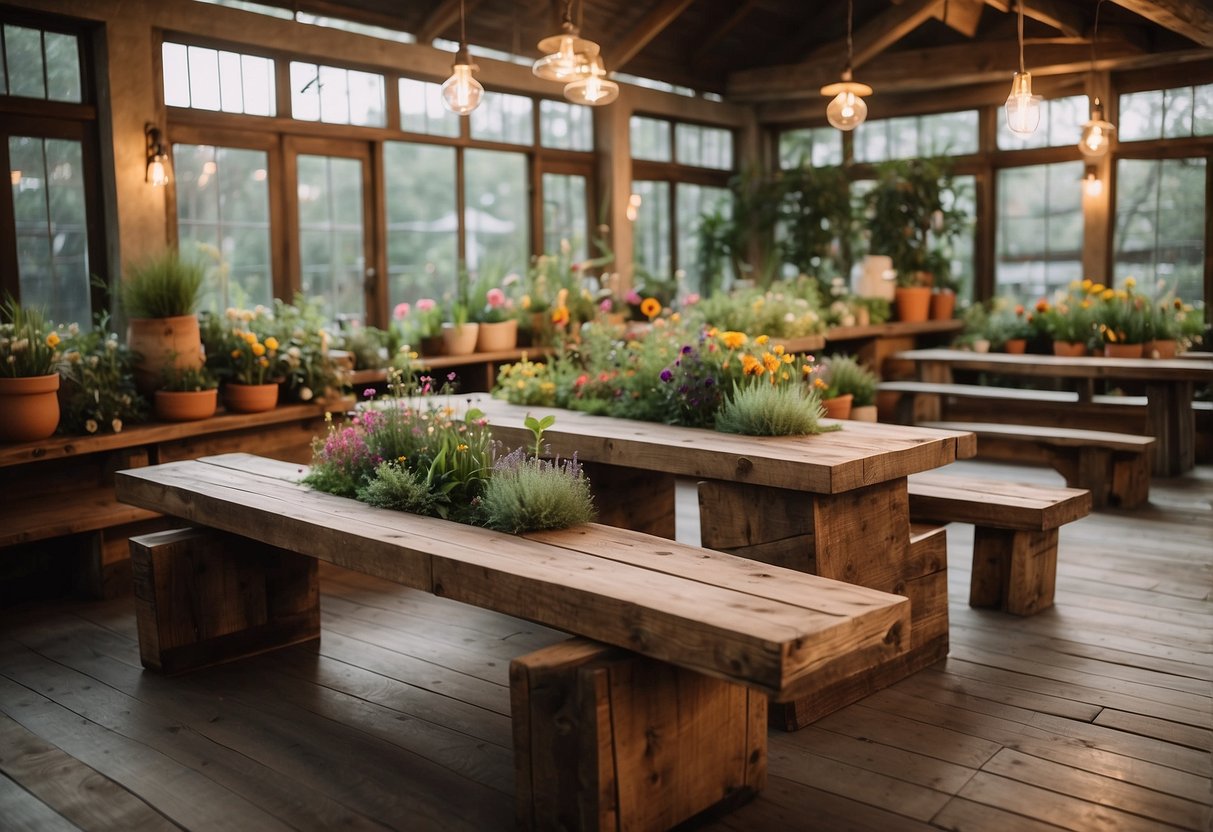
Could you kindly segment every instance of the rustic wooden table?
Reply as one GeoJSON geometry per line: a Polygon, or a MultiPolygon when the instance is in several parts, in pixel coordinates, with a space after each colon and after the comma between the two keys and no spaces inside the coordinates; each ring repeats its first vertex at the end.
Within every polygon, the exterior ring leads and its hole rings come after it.
{"type": "MultiPolygon", "coordinates": [[[[675,477],[699,479],[701,542],[705,547],[909,597],[912,604],[911,651],[862,675],[831,683],[782,710],[785,725],[795,728],[944,657],[947,651],[946,550],[942,531],[914,538],[910,526],[906,476],[975,455],[974,435],[876,423],[844,422],[842,430],[808,437],[750,437],[557,410],[556,424],[543,435],[553,455],[576,457],[585,464],[595,491],[601,522],[673,538],[675,477]]],[[[510,446],[527,444],[530,434],[522,423],[529,412],[539,415],[553,411],[513,405],[478,395],[470,400],[487,414],[495,436],[510,446]]]]}
{"type": "Polygon", "coordinates": [[[1076,383],[1080,401],[1091,401],[1096,381],[1143,383],[1147,400],[1147,426],[1156,441],[1153,449],[1153,470],[1156,475],[1172,476],[1191,470],[1195,464],[1195,416],[1192,404],[1194,386],[1213,383],[1213,360],[1080,357],[1074,358],[1029,354],[982,353],[945,349],[903,351],[895,358],[914,361],[921,381],[951,383],[954,370],[960,370],[1049,379],[1070,379],[1076,383]]]}

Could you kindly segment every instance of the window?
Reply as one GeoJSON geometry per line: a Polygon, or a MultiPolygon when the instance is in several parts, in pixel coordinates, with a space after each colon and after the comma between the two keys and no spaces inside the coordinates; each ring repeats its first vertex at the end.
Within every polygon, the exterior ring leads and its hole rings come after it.
{"type": "Polygon", "coordinates": [[[265,151],[203,145],[173,144],[176,185],[179,247],[183,253],[196,246],[208,270],[201,307],[217,311],[233,306],[249,308],[258,304],[269,305],[273,299],[269,198],[268,155],[265,151]]]}
{"type": "Polygon", "coordinates": [[[276,115],[274,64],[271,59],[216,49],[165,42],[162,48],[165,104],[171,106],[263,116],[276,115]]]}
{"type": "Polygon", "coordinates": [[[324,297],[326,303],[326,311],[331,318],[364,320],[363,271],[365,267],[362,177],[362,163],[360,159],[300,154],[297,158],[297,181],[299,222],[298,239],[301,267],[302,291],[308,295],[324,297]]]}
{"type": "Polygon", "coordinates": [[[585,176],[545,173],[542,178],[543,195],[544,199],[543,210],[544,251],[550,253],[561,251],[561,242],[568,241],[571,257],[576,261],[585,260],[588,250],[586,235],[588,222],[586,211],[587,201],[587,181],[585,176]]]}
{"type": "Polygon", "coordinates": [[[1132,274],[1147,291],[1161,283],[1175,294],[1187,301],[1204,300],[1204,271],[1206,184],[1206,160],[1202,158],[1121,160],[1117,164],[1116,218],[1114,236],[1114,274],[1119,280],[1132,274]]]}
{"type": "Polygon", "coordinates": [[[632,158],[658,162],[672,162],[672,154],[670,138],[671,123],[667,121],[637,116],[632,116],[629,124],[631,153],[632,158]]]}
{"type": "Polygon", "coordinates": [[[1128,141],[1213,135],[1213,84],[1199,86],[1147,91],[1122,95],[1119,100],[1119,126],[1118,135],[1121,141],[1128,141]]]}
{"type": "Polygon", "coordinates": [[[995,275],[996,291],[1026,301],[1051,294],[1073,280],[1082,278],[1083,223],[1080,181],[1083,175],[1082,162],[1065,162],[1055,164],[1010,168],[998,171],[998,203],[995,275]]]}
{"type": "Polygon", "coordinates": [[[843,162],[842,132],[832,127],[821,127],[784,131],[779,134],[779,156],[781,170],[807,165],[817,167],[839,165],[843,162]]]}
{"type": "Polygon", "coordinates": [[[1078,95],[1042,102],[1040,123],[1036,131],[1026,136],[1016,134],[1007,127],[1005,117],[999,113],[998,147],[1002,149],[1020,149],[1077,145],[1081,137],[1082,125],[1089,120],[1090,112],[1088,96],[1078,95]]]}
{"type": "Polygon", "coordinates": [[[731,170],[733,166],[733,137],[730,131],[719,128],[704,127],[690,124],[676,123],[675,128],[676,149],[675,160],[680,164],[724,170],[731,170]]]}
{"type": "Polygon", "coordinates": [[[589,151],[593,150],[592,119],[589,107],[544,99],[540,103],[540,130],[541,144],[545,147],[564,150],[589,151]]]}
{"type": "Polygon", "coordinates": [[[470,117],[471,134],[474,139],[515,144],[532,144],[534,140],[532,116],[533,101],[530,97],[500,93],[486,92],[480,104],[470,117]]]}
{"type": "Polygon", "coordinates": [[[292,114],[296,119],[329,123],[381,127],[386,125],[384,79],[382,75],[337,67],[292,61],[290,66],[292,114]]]}
{"type": "Polygon", "coordinates": [[[955,203],[953,207],[963,212],[970,220],[966,231],[957,237],[953,245],[952,254],[950,262],[952,278],[958,283],[958,296],[973,299],[976,280],[975,269],[976,229],[976,178],[971,175],[954,175],[953,180],[953,191],[955,195],[955,203]]]}
{"type": "Polygon", "coordinates": [[[401,302],[413,303],[420,297],[440,298],[454,292],[458,257],[458,217],[456,199],[456,148],[416,143],[386,142],[384,146],[385,190],[387,221],[387,260],[389,287],[388,292],[391,308],[401,302]],[[426,176],[416,176],[415,171],[426,171],[426,176]]]}
{"type": "Polygon", "coordinates": [[[4,24],[0,32],[0,94],[56,101],[78,103],[82,102],[82,87],[78,38],[74,35],[14,25],[4,24]]]}
{"type": "Polygon", "coordinates": [[[732,216],[732,193],[726,188],[701,186],[679,182],[676,189],[677,204],[676,208],[678,257],[679,269],[685,274],[685,285],[689,291],[707,294],[711,284],[715,284],[714,288],[719,288],[726,283],[730,272],[727,263],[720,264],[720,274],[704,275],[703,249],[700,233],[700,228],[705,218],[718,213],[726,217],[732,216]]]}
{"type": "Polygon", "coordinates": [[[443,106],[440,84],[402,78],[399,82],[399,95],[401,118],[401,128],[405,131],[439,136],[456,137],[460,135],[460,119],[443,106]]]}
{"type": "Polygon", "coordinates": [[[659,277],[670,276],[672,269],[670,207],[671,184],[667,182],[637,181],[633,183],[633,194],[640,198],[636,219],[633,225],[634,259],[638,266],[659,277]]]}
{"type": "Polygon", "coordinates": [[[465,179],[464,186],[465,201],[464,220],[466,238],[465,261],[468,270],[474,280],[486,270],[500,277],[511,271],[523,272],[529,259],[528,184],[527,157],[522,153],[469,149],[464,152],[465,179]]]}
{"type": "Polygon", "coordinates": [[[8,147],[17,254],[18,296],[23,304],[43,307],[50,319],[59,322],[88,322],[90,318],[90,270],[83,171],[82,144],[78,141],[27,136],[9,136],[8,147]]]}
{"type": "Polygon", "coordinates": [[[978,110],[968,110],[941,114],[885,119],[865,122],[854,130],[854,159],[859,162],[875,163],[893,159],[970,154],[978,152],[978,110]]]}

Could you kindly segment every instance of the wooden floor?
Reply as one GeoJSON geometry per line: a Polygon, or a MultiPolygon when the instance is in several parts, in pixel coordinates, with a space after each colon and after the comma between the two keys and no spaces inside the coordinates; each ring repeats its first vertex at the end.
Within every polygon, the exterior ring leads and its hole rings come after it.
{"type": "MultiPolygon", "coordinates": [[[[296,829],[511,830],[513,792],[507,673],[510,658],[562,638],[557,632],[334,569],[322,571],[324,631],[319,647],[295,648],[172,680],[140,671],[131,601],[42,604],[0,612],[0,829],[296,829]]],[[[771,733],[769,787],[758,799],[707,827],[714,830],[1100,830],[1209,829],[1213,734],[1213,467],[1203,466],[1184,478],[1156,483],[1150,507],[1129,513],[1102,512],[1063,528],[1056,608],[1027,620],[966,607],[971,527],[949,528],[952,648],[946,661],[794,734],[771,733]]],[[[966,473],[1061,484],[1052,471],[962,462],[966,473]]]]}

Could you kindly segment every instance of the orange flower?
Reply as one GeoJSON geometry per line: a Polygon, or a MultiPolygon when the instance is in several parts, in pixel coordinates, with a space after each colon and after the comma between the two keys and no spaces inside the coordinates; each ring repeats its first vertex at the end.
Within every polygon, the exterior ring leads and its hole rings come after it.
{"type": "Polygon", "coordinates": [[[551,315],[551,322],[557,326],[563,326],[567,325],[570,319],[569,310],[564,305],[553,308],[551,315]]]}
{"type": "Polygon", "coordinates": [[[747,340],[747,336],[743,333],[735,331],[725,331],[721,337],[725,347],[731,350],[737,349],[744,345],[747,340]]]}
{"type": "Polygon", "coordinates": [[[661,314],[662,310],[662,305],[656,298],[648,297],[642,301],[640,308],[641,313],[651,320],[661,314]]]}
{"type": "Polygon", "coordinates": [[[1049,305],[1047,301],[1043,297],[1037,301],[1036,306],[1036,311],[1041,313],[1045,312],[1049,309],[1049,305]]]}

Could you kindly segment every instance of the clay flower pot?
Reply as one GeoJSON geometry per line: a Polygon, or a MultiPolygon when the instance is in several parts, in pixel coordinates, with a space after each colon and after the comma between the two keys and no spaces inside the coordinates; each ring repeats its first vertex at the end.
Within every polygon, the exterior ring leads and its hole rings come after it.
{"type": "Polygon", "coordinates": [[[476,352],[499,352],[513,349],[517,345],[518,327],[518,322],[516,318],[499,322],[483,322],[479,323],[476,352]]]}
{"type": "Polygon", "coordinates": [[[898,319],[903,322],[922,322],[928,320],[930,309],[932,293],[930,288],[926,286],[918,286],[902,287],[895,288],[895,303],[898,319]]]}
{"type": "Polygon", "coordinates": [[[1010,354],[1022,354],[1026,352],[1027,340],[1020,338],[1008,339],[1003,346],[1003,352],[1010,354]]]}
{"type": "Polygon", "coordinates": [[[181,369],[198,369],[204,363],[199,324],[196,314],[175,317],[131,319],[128,324],[127,341],[129,348],[138,355],[133,368],[137,389],[146,395],[152,393],[160,384],[165,369],[171,365],[181,369]]]}
{"type": "Polygon", "coordinates": [[[851,413],[853,398],[853,394],[847,394],[823,400],[822,404],[825,409],[825,417],[835,419],[848,419],[851,413]]]}
{"type": "Polygon", "coordinates": [[[229,411],[246,413],[261,412],[275,409],[278,399],[279,385],[275,383],[250,385],[229,382],[223,386],[224,405],[229,411]]]}
{"type": "Polygon", "coordinates": [[[157,418],[164,421],[194,421],[209,418],[214,415],[217,406],[218,390],[213,388],[199,391],[178,391],[156,390],[154,400],[154,412],[157,418]]]}
{"type": "Polygon", "coordinates": [[[953,318],[955,309],[956,299],[956,293],[949,290],[942,290],[931,295],[930,302],[930,319],[935,320],[949,320],[953,318]]]}
{"type": "Polygon", "coordinates": [[[57,394],[60,384],[60,377],[57,373],[41,376],[0,378],[0,441],[33,441],[47,438],[54,434],[59,422],[60,412],[57,394]]]}
{"type": "Polygon", "coordinates": [[[1064,357],[1078,357],[1086,355],[1086,346],[1084,342],[1054,341],[1052,345],[1054,355],[1064,357]]]}
{"type": "Polygon", "coordinates": [[[1174,358],[1177,353],[1177,342],[1171,338],[1164,340],[1154,340],[1148,341],[1143,344],[1143,353],[1144,357],[1160,359],[1167,359],[1174,358]]]}
{"type": "Polygon", "coordinates": [[[852,406],[849,418],[853,421],[870,422],[878,422],[878,410],[877,405],[872,405],[852,406]]]}
{"type": "Polygon", "coordinates": [[[1118,344],[1105,344],[1104,349],[1104,356],[1111,358],[1141,358],[1143,355],[1143,344],[1128,344],[1120,343],[1118,344]]]}
{"type": "Polygon", "coordinates": [[[442,323],[442,333],[446,354],[452,356],[472,354],[476,351],[479,325],[475,323],[465,323],[459,327],[453,323],[442,323]]]}

